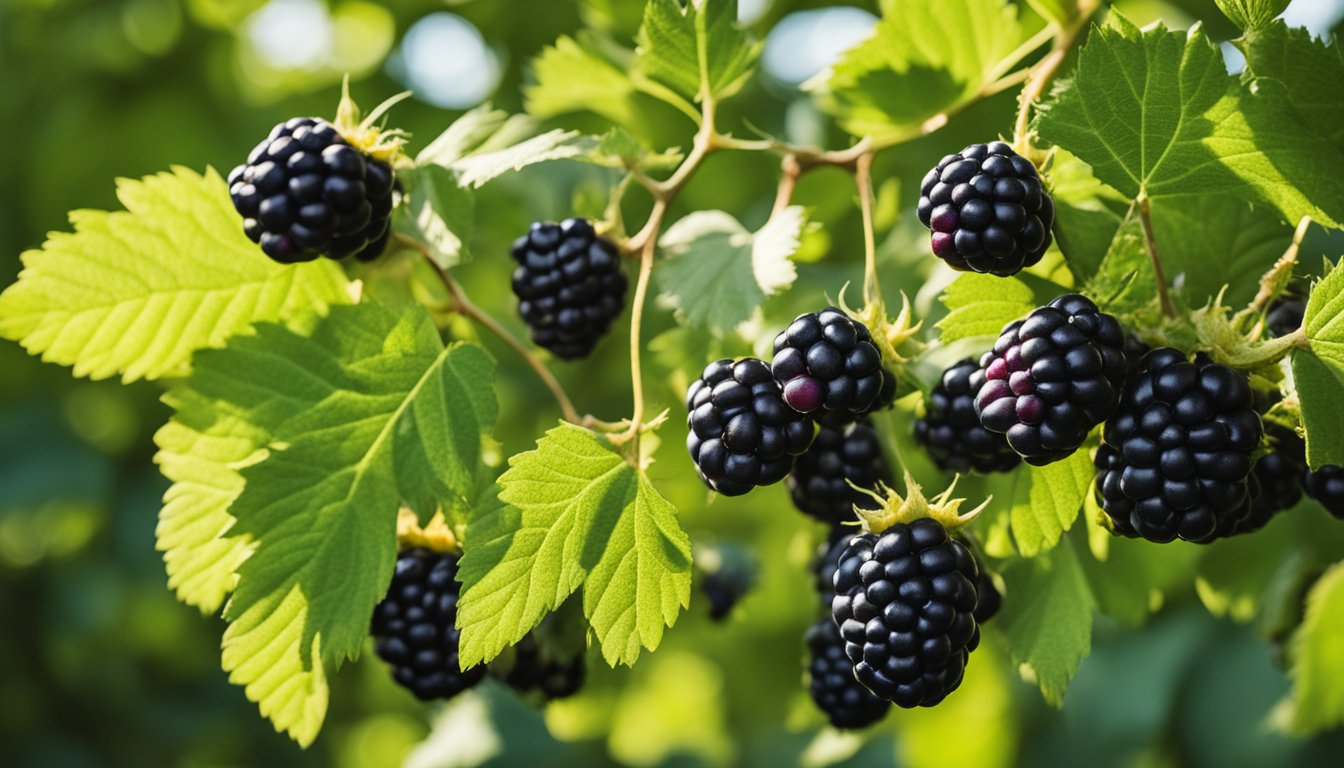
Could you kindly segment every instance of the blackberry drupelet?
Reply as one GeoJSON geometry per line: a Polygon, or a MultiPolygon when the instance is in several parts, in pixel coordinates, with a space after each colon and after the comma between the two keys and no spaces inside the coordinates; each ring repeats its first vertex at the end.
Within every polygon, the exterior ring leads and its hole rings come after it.
{"type": "Polygon", "coordinates": [[[976,362],[969,357],[945,369],[938,384],[925,402],[924,413],[914,424],[915,440],[924,447],[937,466],[945,471],[964,472],[972,470],[983,473],[1010,470],[1020,464],[1020,457],[1008,444],[1004,435],[984,429],[975,410],[975,396],[979,383],[984,379],[976,362]]]}
{"type": "Polygon", "coordinates": [[[977,605],[973,613],[977,625],[983,625],[997,614],[1001,608],[1003,599],[989,572],[981,566],[975,583],[978,598],[977,605]]]}
{"type": "Polygon", "coordinates": [[[728,496],[743,495],[756,486],[770,485],[783,479],[793,467],[794,457],[804,452],[812,443],[814,428],[811,419],[786,405],[768,367],[761,360],[746,358],[735,362],[726,358],[709,364],[687,391],[688,427],[687,448],[701,478],[711,489],[728,496]]]}
{"type": "Polygon", "coordinates": [[[1119,409],[1107,423],[1095,461],[1098,471],[1096,483],[1103,507],[1117,533],[1163,543],[1178,538],[1201,543],[1232,534],[1249,515],[1251,458],[1261,441],[1262,427],[1245,374],[1226,366],[1205,361],[1189,362],[1180,351],[1161,347],[1150,352],[1129,381],[1119,409]]]}
{"type": "Polygon", "coordinates": [[[529,327],[533,342],[565,360],[588,356],[624,308],[627,280],[619,266],[619,253],[612,243],[597,235],[589,221],[570,217],[559,224],[540,222],[532,224],[528,233],[516,239],[510,252],[519,265],[512,274],[512,288],[519,301],[519,314],[529,327]]]}
{"type": "Polygon", "coordinates": [[[960,685],[970,652],[979,644],[979,628],[973,615],[978,603],[976,585],[979,569],[968,547],[950,537],[943,525],[929,517],[892,525],[880,535],[868,533],[854,537],[842,555],[834,577],[833,617],[845,642],[846,655],[854,664],[855,676],[868,690],[902,707],[934,706],[960,685]]]}
{"type": "Polygon", "coordinates": [[[850,483],[866,489],[876,489],[878,482],[892,483],[892,474],[883,453],[880,438],[866,418],[853,423],[823,413],[814,441],[809,449],[797,458],[787,482],[793,503],[801,511],[821,521],[835,525],[857,521],[853,507],[876,508],[877,501],[852,487],[850,483]]]}
{"type": "Polygon", "coordinates": [[[1275,301],[1270,307],[1266,316],[1266,327],[1271,337],[1280,337],[1288,335],[1298,330],[1302,325],[1306,307],[1305,302],[1299,299],[1290,297],[1284,297],[1275,301]]]}
{"type": "Polygon", "coordinates": [[[861,412],[870,408],[881,392],[887,375],[882,369],[881,357],[868,329],[838,309],[831,307],[818,312],[799,315],[775,340],[771,369],[789,406],[803,414],[819,410],[861,412]]]}
{"type": "Polygon", "coordinates": [[[1099,311],[1094,303],[1079,294],[1066,294],[1033,311],[1024,319],[1006,325],[995,345],[979,362],[984,381],[979,385],[974,405],[982,425],[990,431],[1005,434],[1009,445],[1030,464],[1039,466],[1068,457],[1081,446],[1091,429],[1109,417],[1119,401],[1126,371],[1124,331],[1114,317],[1099,311]]]}
{"type": "Polygon", "coordinates": [[[586,666],[583,654],[579,653],[568,659],[560,658],[544,647],[533,632],[528,632],[514,647],[513,664],[507,671],[499,674],[499,678],[511,688],[520,693],[538,693],[547,701],[566,698],[575,694],[581,689],[586,676],[586,666]]]}
{"type": "Polygon", "coordinates": [[[1264,421],[1264,430],[1269,440],[1271,451],[1259,457],[1254,463],[1251,478],[1251,504],[1247,517],[1236,526],[1236,533],[1249,533],[1261,528],[1280,511],[1291,508],[1302,498],[1302,476],[1306,468],[1304,442],[1294,429],[1271,421],[1264,421]]]}
{"type": "Polygon", "coordinates": [[[834,526],[826,539],[820,543],[811,565],[816,591],[820,595],[824,609],[829,611],[834,593],[834,575],[839,563],[840,558],[853,537],[862,533],[858,528],[851,526],[834,526]]]}
{"type": "Polygon", "coordinates": [[[375,258],[386,248],[394,199],[395,176],[391,165],[361,152],[346,141],[332,124],[322,119],[302,117],[278,125],[227,178],[233,204],[244,220],[244,232],[272,259],[283,264],[310,261],[324,255],[337,260],[353,255],[364,260],[375,258]]]}
{"type": "Polygon", "coordinates": [[[1316,470],[1306,469],[1303,475],[1302,485],[1307,495],[1318,502],[1334,517],[1344,520],[1344,466],[1326,465],[1316,470]]]}
{"type": "Polygon", "coordinates": [[[804,637],[809,653],[809,691],[813,700],[835,728],[852,730],[864,728],[882,719],[890,709],[890,703],[869,691],[855,679],[853,665],[845,653],[845,643],[831,617],[824,617],[807,629],[804,637]]]}
{"type": "Polygon", "coordinates": [[[923,178],[917,212],[920,221],[932,230],[931,243],[933,253],[955,269],[1008,276],[1038,262],[1049,247],[1055,208],[1032,163],[1016,153],[1007,143],[997,142],[970,145],[959,153],[946,156],[923,178]]]}
{"type": "Polygon", "coordinates": [[[394,680],[423,700],[450,698],[480,682],[487,669],[482,665],[465,671],[460,669],[458,651],[460,634],[455,625],[459,587],[454,578],[457,567],[457,556],[414,547],[399,553],[388,594],[375,608],[371,623],[377,655],[394,667],[394,680]]]}

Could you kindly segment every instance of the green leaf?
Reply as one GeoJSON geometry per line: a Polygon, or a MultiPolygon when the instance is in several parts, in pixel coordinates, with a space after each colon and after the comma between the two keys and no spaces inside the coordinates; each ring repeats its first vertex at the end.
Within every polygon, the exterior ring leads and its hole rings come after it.
{"type": "Polygon", "coordinates": [[[1107,551],[1104,561],[1090,555],[1080,545],[1076,550],[1095,600],[1098,611],[1126,626],[1139,627],[1163,605],[1165,591],[1173,589],[1185,590],[1192,577],[1192,563],[1201,551],[1196,546],[1179,543],[1159,545],[1144,541],[1115,537],[1105,531],[1107,551]]]}
{"type": "Polygon", "coordinates": [[[1006,325],[1023,317],[1035,308],[1033,290],[1017,278],[1004,278],[974,273],[965,273],[956,278],[947,288],[940,299],[950,312],[937,323],[942,342],[946,344],[965,338],[996,337],[1006,325]]]}
{"type": "Polygon", "coordinates": [[[1344,465],[1344,442],[1337,437],[1344,433],[1344,411],[1338,405],[1344,398],[1344,270],[1336,266],[1319,282],[1314,285],[1308,300],[1303,325],[1311,350],[1296,350],[1292,357],[1292,368],[1300,402],[1304,427],[1308,462],[1314,469],[1326,464],[1344,465]]]}
{"type": "Polygon", "coordinates": [[[1220,10],[1241,29],[1249,31],[1266,27],[1287,8],[1291,0],[1215,0],[1220,10]]]}
{"type": "Polygon", "coordinates": [[[535,122],[526,115],[512,115],[502,110],[497,110],[487,103],[465,113],[455,121],[416,157],[416,166],[435,164],[447,167],[467,156],[491,152],[511,146],[536,134],[535,122]]]}
{"type": "Polygon", "coordinates": [[[397,233],[422,244],[441,268],[449,269],[469,259],[468,241],[472,234],[474,223],[474,194],[460,185],[454,173],[440,165],[425,165],[399,171],[399,177],[406,189],[406,203],[396,209],[394,223],[397,233]]]}
{"type": "MultiPolygon", "coordinates": [[[[1312,134],[1320,137],[1337,149],[1344,149],[1344,51],[1337,37],[1328,43],[1314,37],[1308,29],[1290,28],[1284,23],[1274,23],[1239,42],[1240,48],[1247,57],[1246,77],[1256,85],[1264,85],[1267,93],[1277,96],[1287,117],[1302,124],[1312,134]]],[[[1332,172],[1342,171],[1339,165],[1333,165],[1332,172]]]]}
{"type": "Polygon", "coordinates": [[[1253,207],[1241,198],[1225,195],[1202,195],[1166,199],[1152,204],[1152,221],[1164,268],[1170,278],[1184,275],[1182,291],[1188,306],[1202,306],[1227,286],[1224,303],[1229,306],[1245,305],[1254,297],[1260,276],[1270,269],[1291,242],[1294,230],[1269,209],[1253,207]]]}
{"type": "Polygon", "coordinates": [[[537,83],[523,88],[527,112],[538,117],[545,118],[581,111],[589,111],[606,118],[617,125],[628,126],[640,122],[638,92],[629,73],[630,62],[619,65],[603,53],[592,36],[581,34],[577,39],[563,36],[533,60],[532,67],[537,83]]]}
{"type": "MultiPolygon", "coordinates": [[[[220,558],[198,538],[191,542],[205,569],[217,579],[236,578],[237,586],[224,614],[230,622],[223,639],[223,666],[269,719],[303,745],[315,738],[327,708],[326,676],[361,648],[374,604],[385,594],[396,552],[395,519],[403,501],[418,510],[449,504],[472,491],[480,462],[481,437],[497,416],[491,383],[493,363],[481,348],[460,343],[445,349],[426,311],[395,312],[368,304],[337,308],[308,335],[268,323],[257,327],[255,335],[236,337],[225,348],[199,353],[194,376],[169,394],[169,403],[184,408],[173,417],[179,431],[194,430],[208,438],[171,455],[175,485],[167,496],[169,508],[179,492],[196,496],[183,510],[233,558],[220,558]],[[206,490],[191,486],[198,476],[214,483],[206,490]],[[213,412],[226,418],[217,424],[202,423],[213,412]]],[[[163,442],[165,453],[180,445],[171,431],[163,442]]]]}
{"type": "Polygon", "coordinates": [[[618,127],[600,136],[597,144],[587,156],[581,159],[591,163],[619,169],[636,168],[643,170],[668,170],[676,167],[683,158],[683,153],[674,148],[659,152],[653,152],[647,149],[625,129],[618,127]]]}
{"type": "Polygon", "coordinates": [[[1055,239],[1077,284],[1083,284],[1096,273],[1111,248],[1117,232],[1127,215],[1130,202],[1114,190],[1098,181],[1087,164],[1062,149],[1057,151],[1047,176],[1056,212],[1055,239]]]}
{"type": "Polygon", "coordinates": [[[1002,75],[1001,63],[1023,40],[1015,5],[997,0],[892,0],[884,5],[884,12],[871,37],[848,51],[832,68],[804,86],[818,94],[823,109],[838,118],[848,133],[881,138],[906,134],[936,115],[956,109],[977,98],[985,87],[1002,75]]]}
{"type": "Polygon", "coordinates": [[[1064,694],[1082,659],[1090,650],[1094,599],[1073,546],[1058,546],[1037,557],[1013,561],[1003,572],[1007,588],[1000,625],[1007,639],[1009,654],[1026,676],[1038,685],[1047,702],[1057,707],[1061,706],[1064,694]]]}
{"type": "Polygon", "coordinates": [[[456,171],[461,185],[477,188],[500,176],[540,162],[569,159],[581,159],[591,154],[598,144],[598,140],[574,131],[556,129],[505,148],[486,153],[469,155],[452,163],[450,167],[456,171]]]}
{"type": "Polygon", "coordinates": [[[32,354],[41,354],[44,361],[74,366],[73,375],[101,379],[120,373],[124,382],[185,374],[193,351],[219,345],[256,322],[292,319],[350,301],[347,282],[338,265],[326,259],[289,267],[273,262],[245,236],[223,180],[210,168],[203,176],[179,166],[169,173],[118,182],[118,196],[127,211],[109,212],[84,210],[71,213],[74,233],[53,233],[41,249],[26,252],[19,280],[0,295],[0,336],[18,341],[32,354]]]}
{"type": "Polygon", "coordinates": [[[1336,563],[1318,580],[1308,595],[1305,619],[1292,641],[1294,663],[1291,673],[1294,683],[1293,725],[1296,730],[1309,732],[1337,726],[1344,722],[1344,654],[1340,654],[1340,638],[1344,636],[1344,565],[1336,563]]]}
{"type": "Polygon", "coordinates": [[[1094,298],[1101,309],[1113,313],[1135,312],[1157,296],[1156,282],[1140,219],[1135,217],[1124,221],[1114,234],[1110,246],[1098,268],[1085,285],[1083,293],[1094,298]]]}
{"type": "Polygon", "coordinates": [[[1154,199],[1180,195],[1230,194],[1268,203],[1293,223],[1306,214],[1333,226],[1337,212],[1344,209],[1344,178],[1338,149],[1289,117],[1275,88],[1259,83],[1247,88],[1227,73],[1220,53],[1198,25],[1188,32],[1170,31],[1160,24],[1143,32],[1118,13],[1111,13],[1112,24],[1095,31],[1081,51],[1076,75],[1041,106],[1035,126],[1044,140],[1065,148],[1093,166],[1096,176],[1132,200],[1142,194],[1154,199]]]}
{"type": "Polygon", "coordinates": [[[1095,474],[1088,450],[1079,450],[1066,459],[1040,467],[1027,467],[1019,473],[1012,502],[1010,517],[1011,529],[1019,550],[1024,556],[1031,557],[1055,546],[1077,517],[1086,495],[1091,489],[1095,474]]]}
{"type": "Polygon", "coordinates": [[[1285,524],[1268,525],[1254,536],[1233,537],[1204,548],[1196,564],[1196,590],[1202,602],[1211,614],[1244,623],[1253,620],[1260,611],[1261,602],[1277,570],[1288,560],[1293,544],[1293,530],[1285,524]]]}
{"type": "Polygon", "coordinates": [[[797,249],[804,219],[803,207],[793,206],[774,216],[757,233],[751,233],[731,215],[722,211],[699,211],[682,218],[666,230],[659,244],[667,259],[656,274],[661,288],[688,323],[721,331],[731,329],[748,319],[764,299],[789,287],[796,277],[796,270],[790,258],[797,249]]]}
{"type": "Polygon", "coordinates": [[[738,0],[693,0],[684,4],[676,0],[648,0],[642,25],[637,38],[639,71],[642,76],[668,87],[685,98],[699,101],[705,92],[717,99],[725,98],[738,90],[750,76],[762,45],[751,40],[747,33],[736,26],[738,0]]]}
{"type": "Polygon", "coordinates": [[[1028,4],[1040,15],[1046,19],[1061,24],[1070,20],[1077,15],[1079,3],[1069,0],[1028,0],[1028,4]]]}
{"type": "Polygon", "coordinates": [[[633,664],[642,647],[653,650],[689,600],[691,569],[690,541],[677,522],[675,510],[642,475],[595,433],[563,423],[538,440],[537,449],[512,457],[509,470],[499,479],[502,500],[510,506],[486,511],[471,523],[472,544],[461,561],[458,578],[464,586],[457,619],[462,632],[460,654],[464,667],[486,662],[517,641],[582,585],[584,609],[609,664],[633,664]]]}

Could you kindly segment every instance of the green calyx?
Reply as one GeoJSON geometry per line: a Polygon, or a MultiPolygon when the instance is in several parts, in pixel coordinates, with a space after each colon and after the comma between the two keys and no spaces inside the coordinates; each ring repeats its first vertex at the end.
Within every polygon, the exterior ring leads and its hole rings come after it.
{"type": "Polygon", "coordinates": [[[876,500],[880,504],[877,509],[854,508],[866,532],[877,534],[898,523],[908,523],[921,518],[935,519],[951,533],[964,527],[974,520],[992,501],[992,496],[973,509],[963,513],[960,508],[967,500],[963,498],[952,498],[957,482],[957,478],[942,492],[930,499],[925,496],[921,487],[907,470],[904,475],[905,497],[885,483],[879,483],[876,489],[867,489],[852,485],[856,490],[876,500]]]}
{"type": "Polygon", "coordinates": [[[361,111],[349,94],[349,80],[348,75],[343,84],[342,96],[333,124],[343,138],[362,153],[394,166],[403,155],[402,151],[406,141],[406,133],[398,129],[385,129],[377,123],[393,106],[411,95],[409,91],[400,93],[386,100],[373,109],[368,115],[361,118],[361,111]]]}

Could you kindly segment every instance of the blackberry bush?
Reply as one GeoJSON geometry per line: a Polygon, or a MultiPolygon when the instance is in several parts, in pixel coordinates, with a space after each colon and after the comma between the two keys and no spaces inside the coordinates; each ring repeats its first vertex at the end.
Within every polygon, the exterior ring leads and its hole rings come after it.
{"type": "Polygon", "coordinates": [[[688,427],[687,447],[701,479],[712,489],[726,496],[743,495],[753,488],[782,481],[793,467],[795,457],[807,450],[813,440],[814,428],[812,420],[787,406],[767,366],[760,360],[747,358],[737,361],[725,359],[710,363],[687,391],[688,427]]]}
{"type": "Polygon", "coordinates": [[[1128,384],[1121,406],[1107,424],[1095,461],[1098,471],[1096,482],[1103,508],[1118,533],[1164,543],[1178,537],[1187,541],[1205,542],[1234,533],[1249,515],[1251,503],[1250,473],[1253,453],[1261,443],[1262,427],[1245,374],[1228,367],[1204,361],[1190,362],[1176,349],[1160,348],[1150,352],[1128,384]]]}
{"type": "Polygon", "coordinates": [[[1318,502],[1334,517],[1344,520],[1344,466],[1325,465],[1316,470],[1306,469],[1303,475],[1303,487],[1307,495],[1318,502]]]}
{"type": "Polygon", "coordinates": [[[945,471],[958,472],[974,471],[987,473],[1010,470],[1019,465],[1021,458],[1008,444],[1004,435],[983,428],[975,409],[975,395],[984,379],[979,366],[973,359],[968,358],[945,368],[939,381],[925,402],[923,414],[915,421],[914,434],[916,441],[925,448],[937,466],[945,471]]]}
{"type": "Polygon", "coordinates": [[[905,708],[936,705],[960,685],[970,652],[979,644],[979,629],[974,615],[978,602],[976,584],[980,570],[967,546],[951,538],[942,524],[927,517],[907,523],[895,523],[879,535],[868,533],[854,537],[841,556],[834,578],[833,618],[845,642],[845,650],[858,680],[875,694],[905,708]]]}
{"type": "Polygon", "coordinates": [[[421,548],[411,548],[399,553],[388,594],[375,608],[371,624],[376,655],[393,666],[393,679],[422,700],[450,698],[478,684],[487,672],[483,665],[464,671],[460,669],[458,651],[460,632],[455,628],[459,590],[455,577],[457,569],[457,556],[447,553],[437,553],[421,548]]]}
{"type": "Polygon", "coordinates": [[[984,428],[1006,435],[1008,444],[1030,464],[1043,465],[1067,457],[1081,446],[1091,429],[1110,416],[1119,401],[1126,370],[1124,331],[1114,317],[1099,311],[1094,303],[1079,294],[1066,294],[1031,312],[1025,319],[1006,325],[994,346],[979,362],[983,381],[979,386],[974,405],[984,428]]]}
{"type": "Polygon", "coordinates": [[[233,204],[244,220],[244,233],[275,261],[285,263],[310,261],[324,255],[337,260],[352,256],[368,261],[380,255],[388,243],[395,179],[392,166],[352,147],[330,122],[317,118],[299,117],[280,124],[250,153],[247,162],[236,167],[227,178],[233,204]]]}
{"type": "Polygon", "coordinates": [[[811,447],[796,459],[794,467],[787,480],[792,501],[799,510],[823,522],[834,524],[855,521],[854,505],[872,507],[874,500],[852,486],[875,490],[879,482],[890,483],[892,478],[877,432],[867,420],[851,421],[823,415],[811,447]]]}
{"type": "Polygon", "coordinates": [[[529,327],[534,342],[559,357],[569,359],[587,357],[624,308],[627,281],[619,266],[619,252],[613,244],[596,234],[591,224],[586,219],[570,218],[558,224],[547,222],[534,223],[527,234],[516,239],[510,252],[518,264],[512,275],[512,288],[519,301],[518,312],[529,327]]]}
{"type": "Polygon", "coordinates": [[[810,413],[819,410],[861,412],[867,410],[883,391],[885,378],[880,355],[868,329],[838,309],[831,307],[818,312],[799,315],[775,340],[771,370],[783,393],[785,402],[797,412],[810,413]]]}
{"type": "Polygon", "coordinates": [[[808,668],[809,692],[814,702],[834,727],[847,730],[862,729],[882,719],[890,709],[890,702],[873,694],[856,679],[853,665],[845,652],[845,642],[833,620],[828,616],[819,620],[809,627],[804,637],[809,654],[808,668]]]}
{"type": "Polygon", "coordinates": [[[920,221],[932,231],[930,243],[934,254],[955,269],[1008,276],[1037,263],[1049,247],[1054,216],[1053,202],[1041,183],[1035,166],[1005,143],[996,141],[988,144],[975,144],[944,158],[923,178],[917,212],[920,221]]]}

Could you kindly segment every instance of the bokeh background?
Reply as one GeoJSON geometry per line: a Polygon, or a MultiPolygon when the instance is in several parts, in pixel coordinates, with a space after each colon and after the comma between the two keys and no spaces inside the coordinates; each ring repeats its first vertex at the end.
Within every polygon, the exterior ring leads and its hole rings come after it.
{"type": "MultiPolygon", "coordinates": [[[[174,602],[152,541],[163,481],[152,464],[152,433],[167,418],[159,384],[78,381],[4,341],[0,346],[0,766],[418,766],[496,765],[775,766],[842,760],[851,765],[1291,766],[1338,762],[1344,740],[1337,732],[1303,742],[1274,732],[1271,712],[1289,684],[1254,628],[1210,618],[1189,587],[1168,595],[1164,609],[1138,631],[1097,622],[1094,647],[1059,712],[1045,706],[1035,688],[1020,681],[989,636],[959,694],[937,710],[894,714],[865,741],[818,734],[820,721],[803,691],[801,633],[815,611],[804,569],[821,532],[791,510],[782,488],[709,505],[680,453],[680,425],[669,425],[654,475],[698,543],[747,545],[762,567],[757,586],[725,624],[710,623],[700,594],[660,647],[632,669],[606,670],[592,653],[588,691],[545,712],[526,707],[492,682],[445,708],[424,708],[391,684],[371,653],[336,679],[326,730],[307,752],[275,733],[218,668],[219,621],[174,602]]],[[[519,112],[530,59],[555,38],[590,25],[628,43],[638,24],[642,4],[630,0],[0,0],[0,286],[19,272],[19,254],[65,224],[68,209],[116,207],[113,178],[145,175],[175,164],[228,171],[275,122],[297,114],[331,115],[344,72],[366,107],[406,88],[416,93],[392,113],[420,147],[464,110],[486,101],[519,112]]],[[[875,2],[741,0],[741,20],[767,37],[761,72],[726,108],[721,127],[755,125],[802,142],[845,143],[796,86],[865,34],[875,19],[875,2]]],[[[554,163],[499,181],[479,198],[473,261],[460,271],[475,299],[519,329],[508,293],[505,245],[533,219],[600,212],[612,175],[602,170],[554,163]]],[[[884,155],[877,172],[884,286],[931,300],[905,204],[931,159],[1010,125],[1014,96],[1005,94],[971,110],[943,131],[884,155]]],[[[861,239],[848,176],[825,171],[806,177],[796,196],[819,225],[805,237],[799,287],[766,307],[768,321],[784,320],[861,274],[861,239]]],[[[775,161],[738,153],[712,158],[677,209],[729,209],[752,228],[764,221],[774,192],[775,161]]],[[[624,345],[609,342],[586,364],[557,368],[584,410],[615,419],[629,406],[624,345]]],[[[534,380],[516,361],[502,353],[500,441],[509,452],[523,450],[553,419],[534,380]]],[[[703,365],[703,345],[674,331],[665,311],[651,310],[651,396],[659,407],[674,407],[686,373],[703,365]]],[[[1179,28],[1202,18],[1215,40],[1234,34],[1210,0],[1115,3],[1140,24],[1160,18],[1179,28]]],[[[654,148],[688,144],[691,125],[652,100],[637,132],[654,148]]],[[[1327,37],[1340,31],[1344,0],[1293,0],[1288,19],[1327,37]]],[[[577,115],[565,126],[601,130],[594,117],[577,115]]]]}

